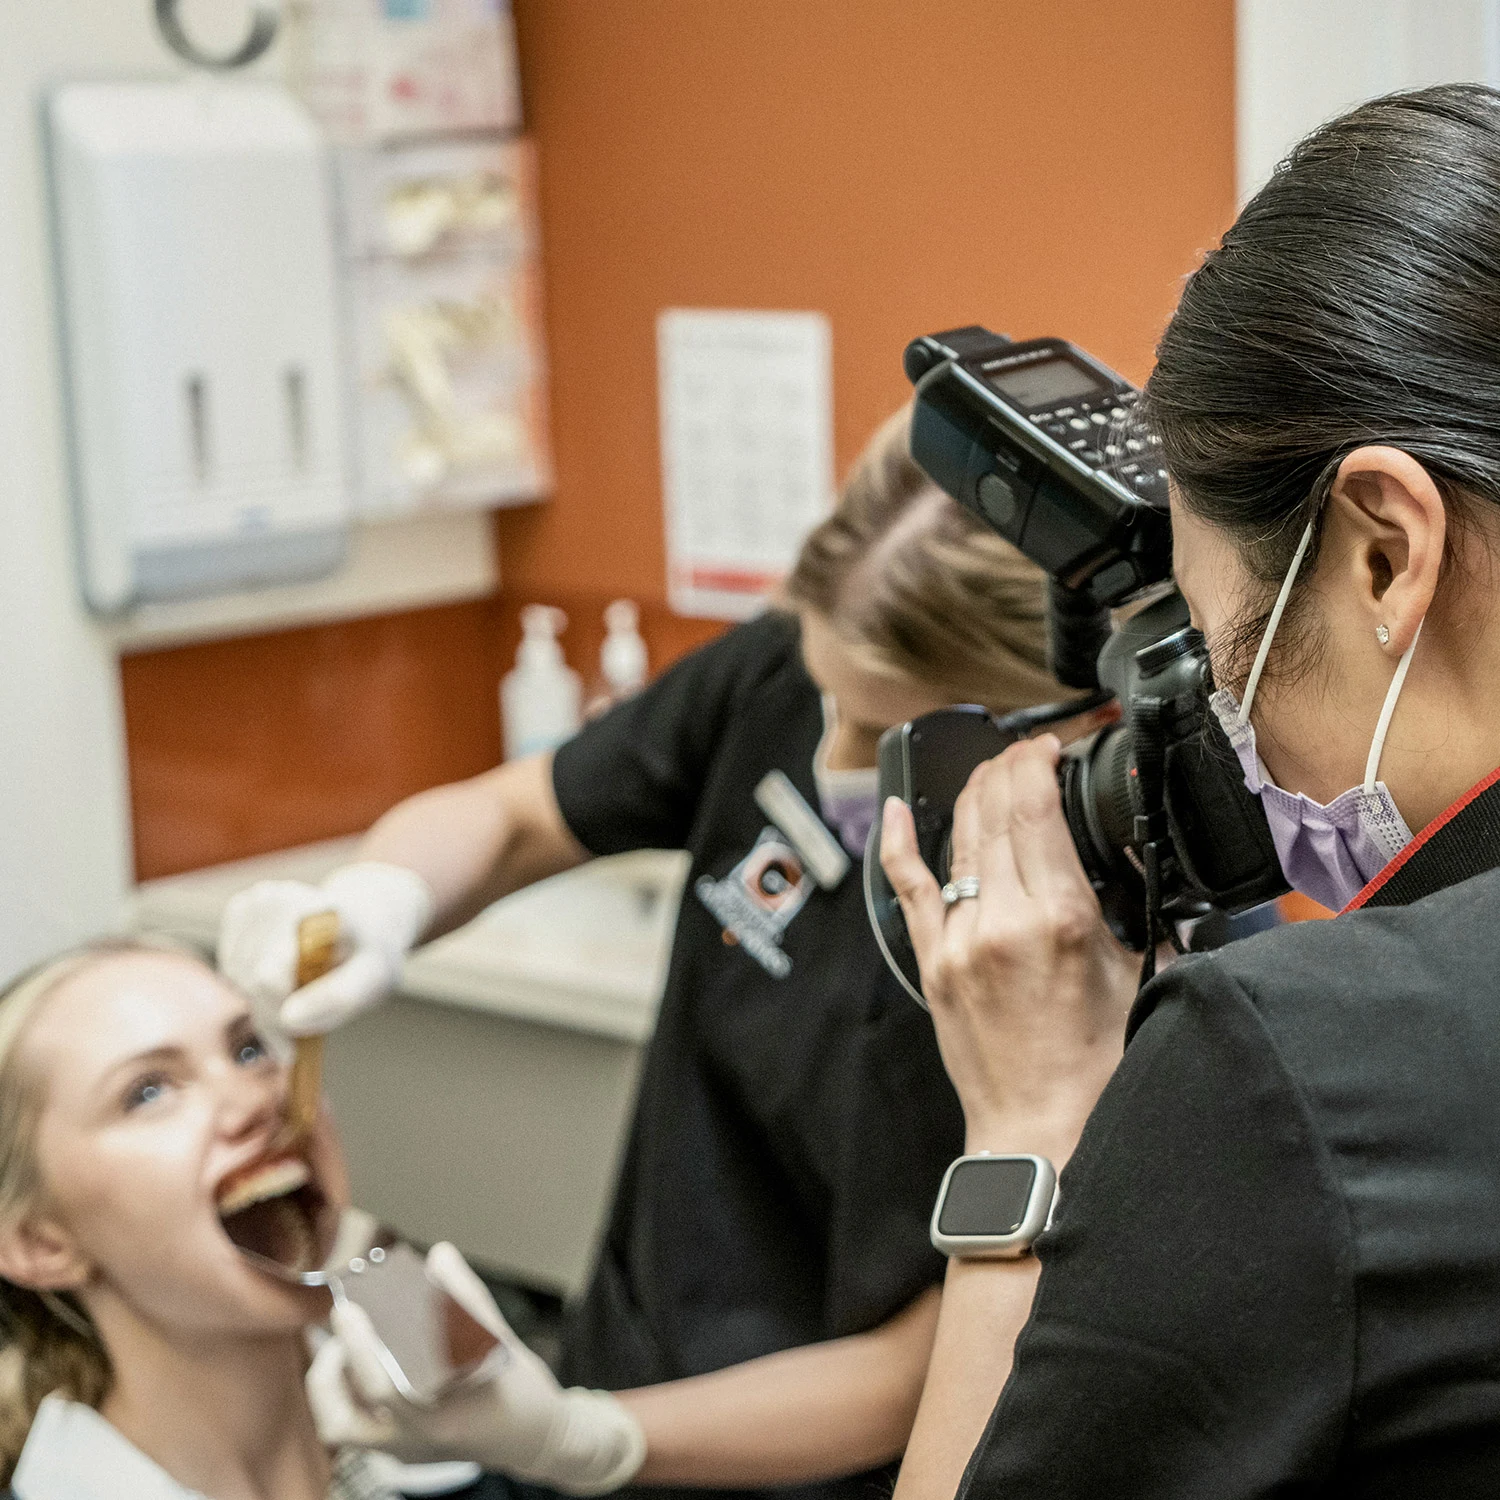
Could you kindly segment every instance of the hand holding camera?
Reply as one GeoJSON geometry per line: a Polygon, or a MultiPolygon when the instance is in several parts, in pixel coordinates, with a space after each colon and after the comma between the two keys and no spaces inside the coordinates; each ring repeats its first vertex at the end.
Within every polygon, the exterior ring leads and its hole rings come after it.
{"type": "Polygon", "coordinates": [[[918,339],[907,349],[906,370],[915,385],[912,456],[939,485],[1048,572],[1050,662],[1058,679],[1088,696],[996,720],[978,707],[947,708],[887,732],[880,745],[880,783],[887,810],[866,851],[865,890],[872,927],[893,971],[915,999],[931,1007],[946,1065],[964,1106],[972,1151],[1030,1151],[1064,1160],[1121,1054],[1125,1017],[1137,983],[1135,949],[1150,974],[1158,941],[1178,942],[1178,924],[1214,911],[1240,912],[1286,889],[1265,820],[1210,712],[1208,655],[1171,580],[1171,535],[1165,475],[1155,460],[1156,438],[1134,417],[1137,394],[1121,377],[1059,338],[1020,343],[974,326],[918,339]],[[1036,730],[1113,700],[1120,719],[1064,751],[1055,737],[1027,740],[1036,730]]]}
{"type": "Polygon", "coordinates": [[[950,882],[947,898],[920,853],[911,811],[893,798],[886,806],[882,831],[883,867],[904,912],[944,1059],[966,1113],[969,1152],[1031,1150],[1062,1165],[1121,1054],[1125,1021],[1134,992],[1137,961],[1110,933],[1077,855],[1058,789],[1059,741],[1048,736],[1019,743],[977,768],[954,807],[950,882]],[[953,892],[972,890],[977,878],[977,894],[952,899],[953,892]]]}

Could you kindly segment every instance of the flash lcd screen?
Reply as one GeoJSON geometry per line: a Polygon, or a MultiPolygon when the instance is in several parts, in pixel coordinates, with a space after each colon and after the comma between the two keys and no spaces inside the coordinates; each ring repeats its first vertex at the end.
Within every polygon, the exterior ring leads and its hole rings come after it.
{"type": "Polygon", "coordinates": [[[1036,1177],[1036,1167],[1031,1161],[1009,1158],[965,1161],[957,1164],[949,1181],[938,1225],[942,1234],[954,1236],[989,1235],[1008,1235],[1016,1232],[1024,1220],[1036,1177]]]}
{"type": "Polygon", "coordinates": [[[992,386],[1028,410],[1047,407],[1102,390],[1104,386],[1091,374],[1069,359],[1053,358],[987,374],[986,378],[992,386]]]}

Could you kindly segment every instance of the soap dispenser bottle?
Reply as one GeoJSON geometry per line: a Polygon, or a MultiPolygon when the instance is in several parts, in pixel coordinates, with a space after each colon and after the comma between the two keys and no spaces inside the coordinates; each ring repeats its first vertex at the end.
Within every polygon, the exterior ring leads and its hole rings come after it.
{"type": "Polygon", "coordinates": [[[635,603],[627,599],[612,601],[604,611],[606,635],[601,648],[599,676],[592,688],[586,710],[587,717],[592,718],[639,692],[646,684],[648,672],[647,646],[639,633],[639,610],[635,603]]]}
{"type": "Polygon", "coordinates": [[[506,760],[554,749],[577,731],[581,721],[581,684],[578,674],[567,666],[557,636],[566,627],[567,617],[562,611],[543,605],[528,605],[520,611],[523,634],[514,669],[506,675],[501,685],[501,706],[506,760]]]}

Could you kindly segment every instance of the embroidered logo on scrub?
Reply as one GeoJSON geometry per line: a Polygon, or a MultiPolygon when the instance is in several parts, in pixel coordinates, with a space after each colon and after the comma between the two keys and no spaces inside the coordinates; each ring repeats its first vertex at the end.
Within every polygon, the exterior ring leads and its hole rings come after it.
{"type": "Polygon", "coordinates": [[[804,904],[814,884],[797,853],[774,827],[764,828],[751,851],[721,880],[702,875],[695,884],[696,895],[724,927],[725,942],[736,942],[774,978],[784,978],[791,972],[791,961],[780,946],[782,933],[804,904]]]}

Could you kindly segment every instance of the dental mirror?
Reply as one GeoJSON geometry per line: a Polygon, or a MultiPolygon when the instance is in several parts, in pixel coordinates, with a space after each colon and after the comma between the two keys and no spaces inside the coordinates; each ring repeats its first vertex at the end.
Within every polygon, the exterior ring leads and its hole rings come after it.
{"type": "Polygon", "coordinates": [[[403,1399],[428,1406],[476,1371],[501,1341],[428,1275],[424,1257],[362,1209],[325,1212],[322,1221],[327,1249],[315,1266],[303,1268],[237,1242],[240,1254],[253,1269],[295,1286],[329,1289],[336,1303],[357,1305],[365,1311],[379,1340],[381,1363],[403,1399]]]}
{"type": "Polygon", "coordinates": [[[425,1258],[405,1242],[374,1247],[366,1255],[354,1258],[331,1286],[337,1304],[358,1306],[365,1312],[380,1341],[379,1359],[395,1388],[404,1399],[418,1405],[431,1405],[475,1372],[500,1344],[499,1338],[429,1276],[425,1258]]]}
{"type": "MultiPolygon", "coordinates": [[[[305,1239],[298,1230],[288,1234],[273,1223],[266,1234],[255,1234],[255,1227],[235,1222],[247,1215],[231,1216],[224,1226],[243,1259],[255,1269],[289,1284],[311,1288],[332,1287],[353,1263],[377,1249],[386,1250],[399,1242],[399,1235],[363,1210],[351,1208],[341,1210],[325,1204],[309,1214],[305,1239]],[[295,1253],[288,1253],[289,1242],[295,1253]]],[[[286,1212],[306,1212],[299,1205],[291,1205],[286,1212]]]]}

